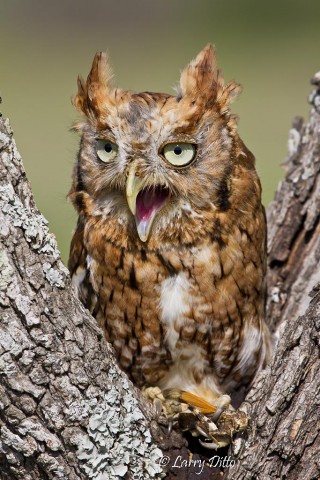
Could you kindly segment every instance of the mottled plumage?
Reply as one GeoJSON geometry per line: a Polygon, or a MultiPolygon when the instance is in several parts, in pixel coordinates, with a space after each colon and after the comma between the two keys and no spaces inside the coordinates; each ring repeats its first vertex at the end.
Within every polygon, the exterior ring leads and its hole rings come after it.
{"type": "Polygon", "coordinates": [[[80,151],[75,165],[70,197],[79,215],[78,224],[71,245],[69,267],[80,298],[93,313],[115,350],[119,363],[138,386],[158,386],[162,389],[172,388],[187,391],[213,402],[219,394],[232,391],[251,382],[255,374],[267,361],[269,352],[269,332],[264,322],[266,231],[264,210],[261,204],[261,188],[254,164],[254,157],[238,136],[235,117],[229,113],[229,105],[239,93],[240,87],[232,81],[226,85],[216,66],[213,48],[209,45],[183,70],[177,95],[145,92],[139,94],[111,87],[111,73],[105,54],[97,53],[87,80],[78,79],[79,91],[73,103],[84,116],[74,127],[81,133],[80,151]],[[192,159],[184,165],[176,165],[184,156],[192,159]]]}

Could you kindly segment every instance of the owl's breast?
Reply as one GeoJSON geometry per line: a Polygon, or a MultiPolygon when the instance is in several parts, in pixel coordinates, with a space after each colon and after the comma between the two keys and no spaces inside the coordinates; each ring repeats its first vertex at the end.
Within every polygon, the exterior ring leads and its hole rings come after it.
{"type": "Polygon", "coordinates": [[[105,332],[106,338],[114,346],[120,366],[129,373],[131,377],[138,385],[149,384],[157,384],[160,378],[164,376],[172,361],[171,353],[165,341],[165,328],[159,317],[159,307],[161,295],[160,286],[175,268],[170,265],[166,265],[161,255],[143,250],[137,251],[130,251],[123,249],[117,249],[114,245],[106,243],[103,255],[94,257],[90,255],[98,252],[89,252],[89,257],[87,262],[90,272],[90,281],[98,299],[94,315],[105,332]]]}
{"type": "MultiPolygon", "coordinates": [[[[138,385],[147,384],[157,384],[165,375],[172,364],[176,361],[183,351],[185,343],[189,344],[197,336],[197,341],[201,341],[209,327],[204,325],[197,326],[193,311],[194,297],[196,290],[192,277],[192,259],[187,257],[180,252],[130,251],[123,249],[118,249],[111,244],[105,243],[104,252],[89,251],[87,263],[90,274],[90,282],[97,297],[97,303],[94,315],[105,332],[106,337],[115,349],[119,363],[131,376],[138,385]]],[[[201,309],[197,309],[199,315],[201,309]]]]}
{"type": "MultiPolygon", "coordinates": [[[[241,360],[241,355],[245,342],[243,335],[245,327],[251,325],[250,335],[252,339],[259,337],[259,325],[263,298],[262,291],[262,274],[259,268],[252,269],[252,259],[245,259],[243,251],[232,243],[222,251],[217,242],[209,242],[193,249],[173,249],[165,251],[149,251],[145,249],[129,251],[106,242],[103,253],[90,252],[87,263],[90,271],[90,281],[98,299],[95,316],[105,332],[107,340],[111,342],[116,351],[119,363],[138,385],[160,383],[172,368],[179,372],[179,368],[192,369],[192,375],[200,381],[206,375],[215,375],[218,383],[223,381],[241,360]]],[[[253,357],[246,352],[242,356],[242,367],[245,372],[253,357]]],[[[249,348],[258,349],[260,339],[257,344],[249,348]]],[[[238,372],[239,382],[244,374],[238,372]]]]}

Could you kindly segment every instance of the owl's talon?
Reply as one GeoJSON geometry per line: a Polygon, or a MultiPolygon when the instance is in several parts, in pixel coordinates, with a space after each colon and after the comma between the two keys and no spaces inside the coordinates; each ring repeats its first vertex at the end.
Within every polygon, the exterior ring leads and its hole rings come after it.
{"type": "Polygon", "coordinates": [[[157,397],[156,400],[155,398],[153,402],[154,404],[155,410],[155,414],[157,418],[160,417],[162,411],[163,405],[162,407],[162,403],[157,397]]]}
{"type": "Polygon", "coordinates": [[[198,432],[204,436],[205,440],[199,439],[199,443],[204,447],[208,449],[213,449],[215,450],[230,445],[235,434],[247,429],[249,419],[246,413],[240,410],[236,410],[231,407],[222,413],[218,420],[216,426],[213,422],[209,422],[207,417],[202,418],[202,422],[207,422],[207,434],[201,424],[196,426],[198,432]]]}
{"type": "Polygon", "coordinates": [[[142,388],[142,392],[145,397],[153,401],[156,399],[159,399],[162,403],[166,400],[165,399],[161,390],[159,387],[147,387],[143,389],[142,388]]]}
{"type": "Polygon", "coordinates": [[[227,446],[225,445],[220,444],[217,442],[213,441],[209,442],[203,441],[201,439],[197,440],[199,441],[200,445],[207,449],[214,450],[216,450],[223,447],[223,446],[227,446]]]}
{"type": "Polygon", "coordinates": [[[224,410],[221,414],[216,423],[212,421],[212,416],[206,416],[195,410],[194,412],[194,418],[193,423],[189,418],[189,430],[194,437],[199,436],[204,437],[198,439],[199,443],[204,447],[208,449],[218,449],[230,445],[235,434],[242,431],[246,430],[248,423],[248,417],[246,413],[240,410],[236,410],[230,405],[228,409],[224,410]]]}
{"type": "Polygon", "coordinates": [[[230,444],[235,433],[245,430],[248,424],[248,418],[246,413],[240,410],[235,410],[230,403],[230,398],[227,394],[218,396],[214,399],[214,403],[210,403],[198,396],[190,393],[179,390],[168,390],[163,392],[157,387],[147,387],[143,392],[146,397],[152,400],[158,417],[163,413],[167,421],[168,429],[168,434],[170,434],[173,427],[177,427],[182,431],[189,431],[193,437],[198,437],[199,443],[204,447],[208,449],[216,449],[224,447],[230,444]],[[187,399],[191,403],[184,403],[187,399]]]}
{"type": "Polygon", "coordinates": [[[196,431],[198,434],[199,437],[199,434],[206,438],[207,436],[207,432],[205,432],[205,430],[198,425],[196,425],[196,431]]]}

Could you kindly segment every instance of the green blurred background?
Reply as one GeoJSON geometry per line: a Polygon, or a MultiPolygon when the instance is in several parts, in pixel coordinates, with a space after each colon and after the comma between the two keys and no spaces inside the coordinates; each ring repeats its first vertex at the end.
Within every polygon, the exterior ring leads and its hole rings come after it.
{"type": "Polygon", "coordinates": [[[265,205],[271,200],[278,183],[283,174],[279,166],[286,156],[288,132],[294,115],[308,116],[307,96],[311,89],[308,81],[320,67],[320,0],[314,0],[192,0],[90,0],[66,0],[59,2],[40,0],[0,0],[0,93],[3,99],[2,113],[9,118],[39,207],[49,221],[51,231],[55,233],[65,262],[76,217],[66,197],[70,184],[71,171],[79,140],[75,134],[69,132],[69,127],[77,117],[70,100],[76,89],[77,74],[87,75],[95,52],[108,49],[116,75],[116,84],[127,89],[171,92],[178,80],[180,71],[209,41],[216,45],[218,61],[226,80],[235,79],[245,87],[241,97],[232,110],[240,115],[239,131],[246,144],[256,155],[258,169],[262,179],[265,205]]]}

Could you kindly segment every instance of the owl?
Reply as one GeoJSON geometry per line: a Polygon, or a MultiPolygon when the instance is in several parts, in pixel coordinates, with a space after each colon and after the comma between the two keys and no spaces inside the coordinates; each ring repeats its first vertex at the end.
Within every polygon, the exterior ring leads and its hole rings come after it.
{"type": "Polygon", "coordinates": [[[73,128],[81,134],[80,150],[74,167],[72,185],[69,196],[78,214],[78,223],[71,243],[69,267],[78,296],[95,317],[115,351],[119,364],[137,386],[155,388],[163,392],[174,392],[174,397],[208,414],[225,407],[227,395],[250,384],[256,374],[267,363],[270,352],[269,330],[264,321],[266,253],[266,225],[264,209],[261,203],[261,185],[255,169],[255,159],[237,134],[237,116],[230,114],[230,105],[240,92],[240,86],[233,82],[225,83],[216,63],[214,48],[208,44],[183,71],[175,95],[148,92],[136,93],[111,86],[112,72],[105,53],[96,53],[87,81],[78,77],[78,91],[73,103],[82,116],[73,128]]]}

